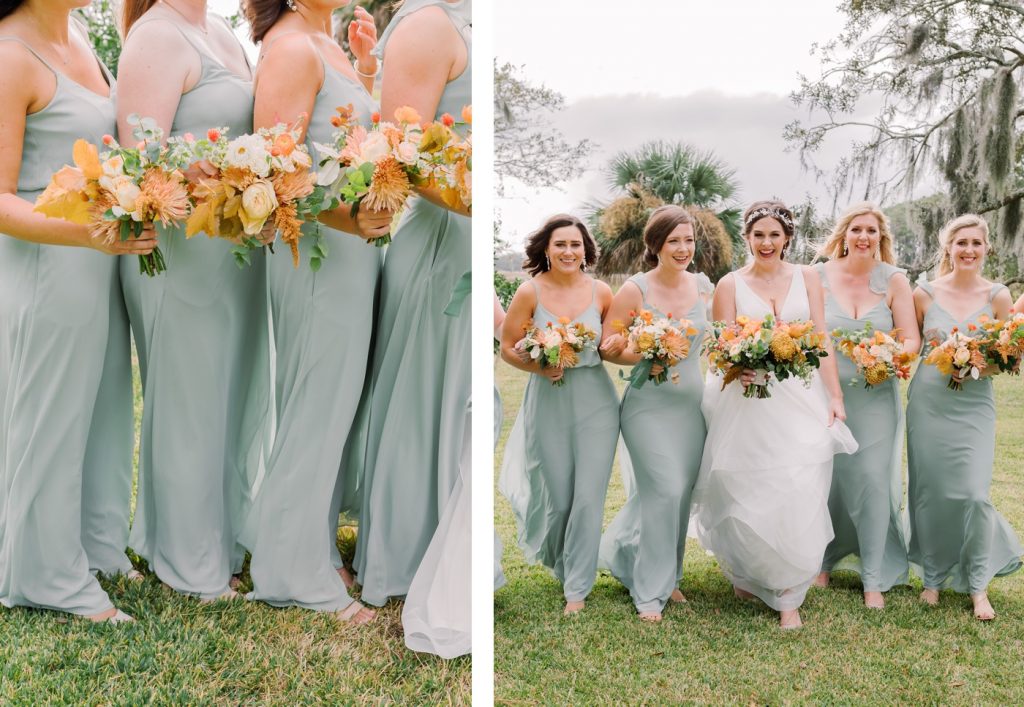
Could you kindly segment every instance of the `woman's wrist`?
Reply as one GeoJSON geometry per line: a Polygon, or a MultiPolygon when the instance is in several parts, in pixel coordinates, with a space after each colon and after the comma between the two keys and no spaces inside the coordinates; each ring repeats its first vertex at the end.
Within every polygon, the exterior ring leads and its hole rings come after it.
{"type": "Polygon", "coordinates": [[[358,58],[355,61],[353,67],[356,73],[363,78],[375,78],[379,70],[379,60],[371,55],[371,57],[365,62],[358,58]]]}

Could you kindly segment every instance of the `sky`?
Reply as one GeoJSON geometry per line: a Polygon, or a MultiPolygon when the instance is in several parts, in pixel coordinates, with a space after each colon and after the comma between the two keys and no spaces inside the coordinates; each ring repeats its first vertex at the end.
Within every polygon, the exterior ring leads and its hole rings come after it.
{"type": "MultiPolygon", "coordinates": [[[[782,128],[794,119],[807,117],[807,110],[795,106],[788,96],[799,87],[799,73],[816,79],[820,74],[819,59],[810,52],[815,42],[825,43],[838,35],[846,21],[829,0],[792,0],[786,3],[745,0],[649,0],[628,5],[602,0],[505,0],[495,5],[495,57],[522,67],[521,76],[564,94],[568,106],[552,120],[571,141],[587,138],[597,144],[585,174],[556,188],[533,189],[509,183],[506,197],[496,200],[502,221],[502,237],[516,245],[548,215],[562,210],[580,214],[583,203],[608,200],[611,196],[602,167],[614,153],[657,139],[686,141],[702,150],[710,149],[735,170],[740,186],[739,203],[775,196],[794,204],[809,196],[830,207],[826,189],[801,168],[797,154],[787,151],[782,128]]],[[[817,159],[821,165],[832,165],[848,145],[851,134],[828,142],[817,159]]]]}

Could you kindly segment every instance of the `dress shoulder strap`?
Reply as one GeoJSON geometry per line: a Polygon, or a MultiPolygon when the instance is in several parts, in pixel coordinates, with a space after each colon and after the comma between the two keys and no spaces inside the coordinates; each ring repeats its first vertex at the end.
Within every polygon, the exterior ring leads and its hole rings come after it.
{"type": "Polygon", "coordinates": [[[818,274],[823,288],[830,291],[830,289],[825,266],[825,262],[818,262],[812,265],[812,266],[818,274]]]}
{"type": "Polygon", "coordinates": [[[432,6],[438,6],[444,11],[465,42],[465,28],[470,25],[468,14],[471,8],[469,0],[462,0],[456,3],[451,3],[446,0],[405,0],[382,33],[373,52],[378,59],[383,59],[386,46],[394,30],[402,19],[419,10],[432,6]]]}
{"type": "Polygon", "coordinates": [[[57,76],[60,75],[46,59],[41,56],[33,47],[21,38],[11,35],[0,35],[0,41],[13,41],[20,44],[48,69],[57,76]]]}
{"type": "Polygon", "coordinates": [[[627,282],[632,282],[640,291],[643,298],[646,300],[648,288],[647,284],[646,273],[638,272],[628,278],[627,282]]]}
{"type": "Polygon", "coordinates": [[[698,296],[706,296],[713,295],[714,291],[714,286],[709,277],[703,272],[695,273],[698,296]]]}
{"type": "Polygon", "coordinates": [[[999,283],[993,283],[993,285],[990,292],[989,301],[991,303],[999,293],[1002,289],[1008,289],[1005,284],[999,283]]]}
{"type": "Polygon", "coordinates": [[[887,294],[889,287],[889,282],[893,276],[899,273],[905,274],[906,270],[894,265],[879,261],[869,275],[869,288],[873,293],[881,295],[887,294]]]}

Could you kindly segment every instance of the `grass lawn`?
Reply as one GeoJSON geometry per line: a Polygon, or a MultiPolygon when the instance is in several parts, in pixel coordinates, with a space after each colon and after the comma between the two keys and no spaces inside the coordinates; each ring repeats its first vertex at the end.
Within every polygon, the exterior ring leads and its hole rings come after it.
{"type": "MultiPolygon", "coordinates": [[[[98,625],[60,613],[23,609],[0,609],[0,705],[69,704],[347,704],[359,702],[415,704],[470,704],[471,663],[468,657],[448,661],[406,649],[400,619],[402,604],[391,601],[369,627],[348,627],[323,614],[299,609],[276,609],[261,603],[238,601],[207,604],[181,597],[163,586],[155,576],[149,574],[143,582],[102,581],[117,606],[136,617],[136,624],[115,626],[98,625]]],[[[136,395],[136,420],[141,415],[141,399],[136,395]]],[[[348,541],[342,548],[351,553],[355,545],[348,541]]],[[[252,589],[246,574],[242,590],[252,589]]]]}
{"type": "MultiPolygon", "coordinates": [[[[738,601],[714,562],[692,538],[688,543],[682,588],[690,603],[667,607],[661,625],[639,622],[627,591],[606,572],[600,575],[583,613],[576,617],[562,617],[563,599],[559,583],[542,567],[525,565],[515,542],[515,528],[510,506],[496,491],[496,527],[504,543],[503,567],[509,583],[495,594],[495,700],[500,703],[668,703],[681,702],[769,704],[796,702],[1024,704],[1024,571],[993,582],[989,594],[999,616],[986,625],[973,619],[969,597],[943,591],[939,608],[928,608],[917,602],[921,582],[889,591],[884,612],[865,610],[857,575],[837,572],[829,589],[812,589],[801,612],[805,625],[800,631],[780,632],[776,613],[762,605],[738,601]]],[[[992,495],[997,507],[1024,536],[1024,380],[1002,376],[997,379],[997,458],[992,495]]],[[[527,375],[499,362],[495,377],[505,405],[502,432],[496,456],[495,481],[505,442],[521,400],[527,375]]],[[[605,507],[606,525],[625,500],[616,468],[605,507]]]]}

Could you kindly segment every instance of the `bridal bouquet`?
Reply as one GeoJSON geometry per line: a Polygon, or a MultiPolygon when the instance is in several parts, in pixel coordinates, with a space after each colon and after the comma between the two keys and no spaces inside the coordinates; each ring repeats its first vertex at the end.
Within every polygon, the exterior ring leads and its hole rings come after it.
{"type": "Polygon", "coordinates": [[[925,363],[937,367],[940,372],[951,377],[948,384],[949,389],[958,391],[962,389],[962,380],[968,377],[977,380],[986,364],[986,358],[983,338],[962,333],[958,328],[954,326],[949,337],[941,343],[936,340],[930,342],[933,348],[925,359],[925,363]]]}
{"type": "MultiPolygon", "coordinates": [[[[421,125],[420,115],[412,108],[403,105],[395,111],[395,122],[381,121],[380,113],[372,113],[370,129],[356,122],[353,109],[350,105],[339,107],[331,122],[338,130],[334,133],[330,144],[314,143],[321,156],[317,184],[327,188],[328,193],[351,205],[353,216],[362,205],[370,209],[398,212],[412,192],[413,185],[422,186],[434,180],[449,198],[459,198],[463,187],[466,198],[470,197],[469,177],[470,147],[452,129],[455,120],[448,116],[443,120],[421,125]]],[[[390,235],[371,240],[378,248],[390,243],[390,235]]]]}
{"type": "MultiPolygon", "coordinates": [[[[916,354],[905,352],[902,343],[896,338],[897,330],[887,333],[874,329],[869,323],[861,330],[853,330],[837,329],[832,332],[837,348],[855,363],[859,374],[863,376],[866,388],[878,385],[892,378],[910,379],[911,363],[917,358],[916,354]]],[[[851,383],[856,384],[856,378],[851,383]]]]}
{"type": "MultiPolygon", "coordinates": [[[[108,244],[140,235],[146,223],[158,222],[167,227],[186,218],[190,206],[184,175],[167,159],[167,152],[162,146],[163,133],[153,119],[131,115],[127,121],[134,126],[135,147],[122,147],[110,134],[102,137],[107,150],[100,152],[96,146],[79,138],[73,145],[73,166],[66,165],[52,176],[50,183],[36,201],[34,210],[45,215],[88,226],[91,235],[108,244]]],[[[167,269],[161,250],[157,248],[149,254],[139,256],[140,272],[153,276],[167,269]]]]}
{"type": "MultiPolygon", "coordinates": [[[[632,349],[641,356],[641,361],[634,366],[628,378],[632,387],[640,389],[649,378],[657,385],[669,380],[669,369],[689,356],[691,343],[689,338],[697,334],[697,330],[692,327],[690,320],[680,320],[677,328],[668,317],[655,317],[652,311],[642,310],[638,313],[630,312],[632,320],[628,327],[622,327],[632,349]],[[658,375],[652,375],[651,370],[656,363],[664,368],[658,375]]],[[[670,374],[673,383],[678,383],[678,373],[674,372],[670,374]]]]}
{"type": "MultiPolygon", "coordinates": [[[[194,208],[186,223],[186,237],[190,238],[201,232],[238,243],[232,251],[240,267],[249,264],[251,252],[264,244],[257,238],[269,222],[283,241],[290,247],[295,267],[299,264],[298,242],[302,237],[301,227],[306,220],[313,220],[322,211],[336,206],[322,189],[316,189],[311,157],[305,146],[299,143],[304,115],[292,125],[282,123],[231,139],[226,136],[227,128],[211,128],[204,138],[197,139],[190,134],[170,139],[167,144],[170,159],[184,167],[194,208]]],[[[316,271],[327,251],[316,230],[310,265],[316,271]]]]}
{"type": "MultiPolygon", "coordinates": [[[[566,369],[574,367],[578,362],[578,354],[588,348],[596,348],[597,334],[583,323],[573,322],[569,318],[561,317],[557,326],[550,322],[543,328],[535,327],[532,319],[524,325],[525,337],[516,344],[516,349],[529,353],[531,359],[537,361],[542,368],[555,367],[566,369]]],[[[556,386],[562,386],[565,382],[563,378],[552,383],[556,386]]]]}
{"type": "Polygon", "coordinates": [[[1021,362],[1024,358],[1024,313],[1015,313],[1004,321],[983,319],[981,325],[987,336],[983,347],[985,351],[987,362],[999,367],[1000,371],[1019,374],[1021,362]]]}
{"type": "Polygon", "coordinates": [[[809,385],[813,371],[819,367],[821,359],[827,356],[825,334],[814,331],[813,321],[778,322],[771,314],[760,320],[753,320],[741,314],[734,323],[712,322],[711,336],[705,346],[709,364],[724,373],[722,388],[731,382],[740,378],[744,369],[754,369],[758,374],[755,382],[745,387],[743,395],[748,398],[769,398],[770,373],[779,381],[792,377],[800,379],[809,385]]]}
{"type": "MultiPolygon", "coordinates": [[[[449,207],[456,209],[463,207],[468,210],[472,208],[472,134],[468,131],[465,138],[461,138],[457,132],[452,129],[448,132],[440,131],[434,140],[425,141],[425,149],[421,154],[428,167],[429,183],[438,189],[443,200],[449,207]]],[[[472,122],[472,108],[468,105],[461,110],[462,125],[470,126],[472,122]]],[[[441,117],[440,124],[448,129],[458,124],[450,114],[445,113],[441,117]]]]}

